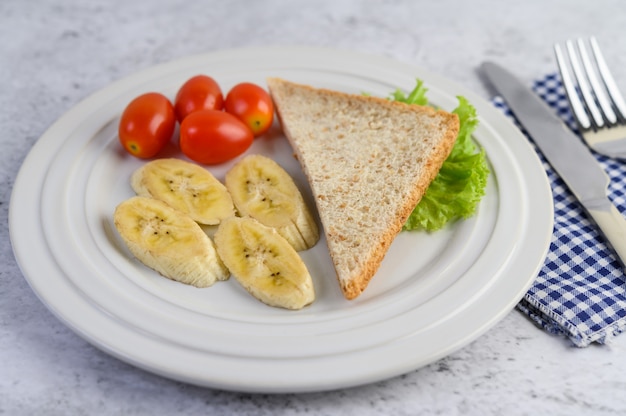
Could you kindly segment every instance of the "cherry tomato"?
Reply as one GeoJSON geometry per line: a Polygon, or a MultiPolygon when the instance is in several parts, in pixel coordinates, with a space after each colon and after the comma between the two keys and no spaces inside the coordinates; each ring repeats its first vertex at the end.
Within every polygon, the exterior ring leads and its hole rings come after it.
{"type": "Polygon", "coordinates": [[[246,82],[238,84],[231,89],[227,95],[224,104],[225,111],[234,115],[245,123],[252,131],[256,138],[266,132],[271,126],[273,121],[274,111],[273,103],[269,94],[262,88],[255,84],[246,82]]]}
{"type": "Polygon", "coordinates": [[[201,110],[189,114],[183,121],[180,127],[180,146],[183,153],[192,160],[204,164],[219,164],[240,155],[250,147],[254,139],[253,134],[247,126],[233,115],[219,110],[201,110]]]}
{"type": "Polygon", "coordinates": [[[130,102],[122,113],[118,130],[120,142],[129,153],[140,158],[149,158],[155,156],[166,144],[172,137],[176,124],[176,120],[173,107],[169,99],[160,93],[150,92],[137,97],[130,102]]]}
{"type": "Polygon", "coordinates": [[[177,120],[181,123],[186,116],[195,111],[207,109],[221,110],[223,106],[223,95],[221,89],[216,81],[211,77],[204,75],[198,75],[191,78],[184,83],[177,93],[174,104],[177,120]]]}

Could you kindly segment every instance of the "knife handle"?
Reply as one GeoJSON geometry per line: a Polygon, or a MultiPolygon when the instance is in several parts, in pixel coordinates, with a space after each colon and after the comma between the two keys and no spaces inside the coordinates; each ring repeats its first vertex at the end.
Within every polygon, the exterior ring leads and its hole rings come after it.
{"type": "Polygon", "coordinates": [[[612,203],[609,203],[600,208],[589,209],[588,211],[595,221],[601,230],[605,238],[606,238],[621,261],[623,266],[626,265],[626,220],[612,203]]]}

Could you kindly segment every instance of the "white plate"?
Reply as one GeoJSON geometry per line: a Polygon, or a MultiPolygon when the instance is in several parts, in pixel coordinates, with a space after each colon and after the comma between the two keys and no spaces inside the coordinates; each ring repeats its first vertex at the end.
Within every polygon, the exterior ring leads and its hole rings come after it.
{"type": "MultiPolygon", "coordinates": [[[[39,140],[26,159],[15,182],[10,209],[10,233],[15,255],[26,279],[43,302],[62,321],[92,344],[123,360],[160,375],[200,385],[230,390],[257,392],[294,392],[327,390],[368,383],[409,372],[453,352],[481,335],[515,306],[534,279],[547,252],[552,229],[552,199],[545,172],[524,136],[504,117],[482,98],[432,73],[387,59],[340,51],[311,48],[253,48],[195,56],[154,67],[117,82],[87,98],[57,121],[39,140]],[[214,76],[225,91],[240,80],[264,84],[266,76],[276,76],[321,87],[385,96],[398,87],[411,90],[417,77],[425,80],[431,102],[450,111],[457,105],[456,95],[464,95],[476,106],[481,120],[474,138],[486,149],[493,171],[477,216],[436,233],[404,232],[396,238],[375,278],[362,296],[349,302],[340,293],[323,238],[314,248],[302,254],[314,278],[318,300],[300,312],[267,307],[248,295],[233,279],[202,290],[169,281],[132,259],[111,224],[114,206],[132,195],[128,176],[144,162],[127,155],[118,143],[116,132],[120,112],[135,95],[155,89],[172,97],[185,79],[200,72],[214,76]]],[[[248,153],[269,154],[292,174],[312,205],[307,183],[278,127],[269,136],[257,140],[248,153]]],[[[222,180],[229,164],[211,170],[222,180]]],[[[174,145],[168,154],[178,154],[174,145]]]]}

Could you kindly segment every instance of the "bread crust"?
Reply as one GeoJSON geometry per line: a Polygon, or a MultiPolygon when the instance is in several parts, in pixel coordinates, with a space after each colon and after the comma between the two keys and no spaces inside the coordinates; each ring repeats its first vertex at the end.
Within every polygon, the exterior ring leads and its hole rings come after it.
{"type": "MultiPolygon", "coordinates": [[[[415,207],[421,199],[431,182],[437,175],[443,163],[454,146],[459,130],[458,115],[428,107],[409,105],[378,97],[351,94],[294,83],[277,78],[269,78],[267,81],[283,131],[290,143],[310,183],[329,244],[329,251],[336,270],[340,288],[345,298],[351,300],[356,298],[364,291],[379,268],[389,248],[415,207]],[[332,240],[337,238],[333,224],[325,224],[323,219],[325,206],[320,200],[322,196],[315,190],[319,182],[315,178],[319,172],[309,166],[311,155],[303,155],[300,147],[317,138],[304,136],[301,131],[296,134],[295,117],[314,119],[314,114],[292,114],[291,101],[304,95],[318,98],[332,102],[348,102],[346,109],[351,109],[362,104],[368,109],[372,109],[393,117],[405,114],[418,116],[430,121],[428,134],[435,134],[439,137],[428,142],[432,146],[428,148],[418,175],[394,202],[394,211],[384,229],[366,237],[375,242],[367,253],[361,253],[366,259],[357,269],[351,270],[348,276],[337,268],[343,254],[332,249],[332,240]]],[[[403,155],[391,155],[394,162],[403,155]]],[[[346,140],[358,140],[360,137],[351,137],[346,140]]],[[[363,203],[378,204],[374,200],[363,203]]],[[[321,159],[326,155],[320,154],[321,159]]]]}

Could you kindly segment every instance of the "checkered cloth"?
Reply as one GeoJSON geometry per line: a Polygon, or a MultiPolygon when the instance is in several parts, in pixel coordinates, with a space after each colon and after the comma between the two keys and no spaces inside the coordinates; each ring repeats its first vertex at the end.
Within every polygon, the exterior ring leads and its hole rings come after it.
{"type": "MultiPolygon", "coordinates": [[[[626,279],[621,264],[606,244],[598,229],[580,204],[535,146],[546,172],[553,192],[555,221],[551,243],[545,262],[532,286],[516,308],[528,315],[535,323],[552,334],[568,337],[577,347],[584,347],[595,342],[603,344],[626,329],[626,279]]],[[[550,74],[534,83],[533,88],[574,131],[578,130],[567,100],[558,74],[550,74]]],[[[623,215],[626,211],[626,163],[593,153],[610,178],[609,197],[623,215]]],[[[503,98],[495,97],[491,102],[515,121],[503,98]]]]}

